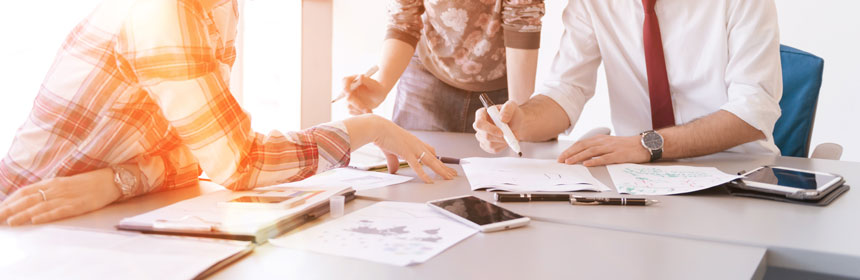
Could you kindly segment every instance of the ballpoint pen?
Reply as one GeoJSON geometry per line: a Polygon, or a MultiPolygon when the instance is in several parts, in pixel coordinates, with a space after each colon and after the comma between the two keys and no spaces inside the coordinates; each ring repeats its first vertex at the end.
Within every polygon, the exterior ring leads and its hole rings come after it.
{"type": "Polygon", "coordinates": [[[482,93],[479,97],[479,99],[483,104],[487,112],[495,124],[502,130],[504,139],[514,152],[518,153],[518,156],[522,157],[522,153],[520,149],[519,143],[515,136],[508,125],[501,121],[501,117],[498,108],[494,107],[493,103],[485,93],[482,93]]]}
{"type": "MultiPolygon", "coordinates": [[[[359,77],[356,77],[352,82],[350,85],[350,91],[353,91],[360,86],[359,77]]],[[[376,65],[375,65],[368,69],[368,70],[365,74],[365,76],[371,76],[375,74],[379,69],[380,68],[376,65]]],[[[343,92],[338,96],[330,102],[333,103],[345,97],[347,93],[343,92]]]]}
{"type": "Polygon", "coordinates": [[[590,197],[576,196],[570,195],[570,203],[574,205],[621,205],[644,206],[653,204],[658,202],[657,200],[644,198],[612,197],[590,197]]]}
{"type": "Polygon", "coordinates": [[[496,201],[503,202],[519,202],[542,201],[571,201],[571,194],[543,194],[521,193],[495,193],[494,196],[496,201]]]}

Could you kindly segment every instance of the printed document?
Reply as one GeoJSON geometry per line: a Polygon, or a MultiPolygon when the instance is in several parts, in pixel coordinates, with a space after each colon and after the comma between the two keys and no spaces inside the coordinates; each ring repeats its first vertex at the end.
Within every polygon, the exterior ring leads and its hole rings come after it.
{"type": "Polygon", "coordinates": [[[338,168],[319,173],[300,181],[279,185],[286,187],[351,187],[357,191],[383,187],[407,182],[413,179],[413,177],[392,174],[380,172],[358,170],[353,168],[338,168]]]}
{"type": "Polygon", "coordinates": [[[609,191],[610,189],[592,176],[588,169],[582,165],[570,165],[559,163],[553,160],[518,158],[511,157],[491,158],[472,157],[464,159],[460,162],[473,190],[528,192],[559,192],[582,191],[609,191]]]}
{"type": "Polygon", "coordinates": [[[616,164],[607,166],[609,173],[616,188],[619,193],[638,195],[666,195],[687,193],[705,189],[726,183],[741,177],[740,176],[727,174],[713,167],[671,166],[628,164],[616,164]]]}

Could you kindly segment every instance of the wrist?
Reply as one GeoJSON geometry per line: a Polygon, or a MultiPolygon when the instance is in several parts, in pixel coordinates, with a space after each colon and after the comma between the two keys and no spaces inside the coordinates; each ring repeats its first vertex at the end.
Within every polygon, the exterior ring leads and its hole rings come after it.
{"type": "Polygon", "coordinates": [[[379,128],[383,125],[382,120],[385,120],[377,115],[369,114],[363,114],[365,115],[354,116],[343,121],[350,139],[350,146],[353,151],[369,143],[377,141],[381,130],[379,128]]]}

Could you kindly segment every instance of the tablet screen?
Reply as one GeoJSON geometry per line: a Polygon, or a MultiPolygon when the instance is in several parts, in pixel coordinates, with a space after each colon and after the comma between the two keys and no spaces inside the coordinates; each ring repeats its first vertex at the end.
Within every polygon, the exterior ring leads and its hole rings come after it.
{"type": "Polygon", "coordinates": [[[837,177],[826,174],[814,173],[777,168],[765,167],[745,176],[742,180],[747,181],[752,181],[801,189],[815,190],[824,186],[836,179],[837,177]]]}

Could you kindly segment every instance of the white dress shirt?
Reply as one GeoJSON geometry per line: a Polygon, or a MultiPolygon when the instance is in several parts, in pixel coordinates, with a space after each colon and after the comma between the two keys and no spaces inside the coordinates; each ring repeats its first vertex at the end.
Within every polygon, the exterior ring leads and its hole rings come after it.
{"type": "MultiPolygon", "coordinates": [[[[779,101],[782,94],[782,83],[777,16],[773,0],[657,0],[655,8],[659,21],[676,124],[684,124],[720,110],[728,111],[765,134],[767,139],[747,143],[733,148],[728,151],[752,153],[780,153],[773,140],[773,128],[780,115],[779,101]]],[[[652,128],[643,40],[643,22],[644,14],[641,0],[571,0],[563,14],[564,33],[559,51],[555,58],[549,78],[536,92],[551,98],[567,112],[572,128],[578,119],[585,104],[594,94],[598,66],[603,62],[607,78],[612,120],[617,136],[635,135],[652,128]]]]}

